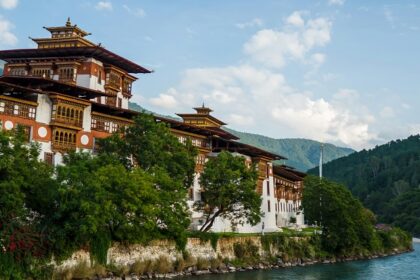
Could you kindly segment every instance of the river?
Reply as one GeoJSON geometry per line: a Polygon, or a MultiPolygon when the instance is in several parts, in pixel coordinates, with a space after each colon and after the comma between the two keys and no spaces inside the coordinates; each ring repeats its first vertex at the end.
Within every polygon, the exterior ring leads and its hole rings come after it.
{"type": "Polygon", "coordinates": [[[391,280],[397,279],[412,280],[420,280],[420,243],[414,243],[414,252],[371,260],[350,262],[335,264],[321,264],[304,267],[298,267],[268,270],[240,272],[228,274],[208,275],[204,275],[197,277],[190,277],[185,279],[198,280],[266,280],[297,279],[310,280],[316,280],[320,279],[324,280],[337,279],[356,279],[391,280]]]}

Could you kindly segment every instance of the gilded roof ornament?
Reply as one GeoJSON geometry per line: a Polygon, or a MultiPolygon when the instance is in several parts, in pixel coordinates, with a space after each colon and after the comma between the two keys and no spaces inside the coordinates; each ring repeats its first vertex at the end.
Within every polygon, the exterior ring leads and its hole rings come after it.
{"type": "Polygon", "coordinates": [[[69,16],[66,23],[66,27],[71,27],[71,25],[72,27],[70,18],[69,16]]]}

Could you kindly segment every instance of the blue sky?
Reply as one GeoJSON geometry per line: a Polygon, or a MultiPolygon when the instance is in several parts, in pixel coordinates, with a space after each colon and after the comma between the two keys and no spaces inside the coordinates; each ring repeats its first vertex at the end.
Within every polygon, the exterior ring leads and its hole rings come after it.
{"type": "Polygon", "coordinates": [[[0,0],[0,49],[35,47],[28,37],[44,37],[49,34],[41,27],[63,25],[69,15],[75,24],[92,33],[89,39],[146,67],[155,70],[154,74],[142,75],[134,87],[134,101],[146,108],[164,114],[191,112],[191,107],[204,103],[214,109],[214,115],[229,123],[229,128],[261,134],[277,138],[308,138],[361,149],[420,132],[420,117],[418,112],[420,104],[420,4],[416,1],[366,1],[344,0],[296,1],[267,0],[263,1],[179,0],[122,1],[112,0],[96,1],[0,0]]]}

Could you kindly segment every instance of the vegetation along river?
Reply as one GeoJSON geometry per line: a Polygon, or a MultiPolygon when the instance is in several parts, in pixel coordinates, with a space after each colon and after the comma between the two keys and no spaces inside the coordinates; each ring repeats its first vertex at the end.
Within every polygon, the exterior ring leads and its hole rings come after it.
{"type": "Polygon", "coordinates": [[[391,280],[400,279],[415,280],[420,279],[420,243],[414,243],[414,252],[399,255],[364,261],[357,261],[335,264],[321,264],[304,267],[298,267],[270,270],[240,272],[229,274],[208,275],[196,277],[189,277],[188,279],[194,280],[198,279],[203,280],[266,280],[289,279],[302,279],[306,280],[331,279],[356,279],[391,280]]]}

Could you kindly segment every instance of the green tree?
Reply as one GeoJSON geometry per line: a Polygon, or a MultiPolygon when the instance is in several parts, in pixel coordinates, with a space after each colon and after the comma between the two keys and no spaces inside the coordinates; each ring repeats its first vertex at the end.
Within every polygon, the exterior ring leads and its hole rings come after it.
{"type": "Polygon", "coordinates": [[[204,168],[199,180],[203,190],[202,199],[195,204],[195,210],[203,212],[206,219],[200,231],[209,231],[217,217],[222,217],[229,220],[234,226],[246,222],[255,225],[260,221],[262,214],[260,211],[261,201],[261,197],[256,191],[257,174],[256,169],[247,167],[243,158],[238,156],[235,156],[228,152],[223,151],[215,157],[209,159],[204,168]]]}
{"type": "Polygon", "coordinates": [[[24,275],[32,275],[32,262],[35,257],[43,261],[48,255],[48,242],[44,233],[45,229],[46,212],[47,205],[51,204],[48,200],[55,196],[50,194],[56,191],[52,177],[52,169],[44,163],[38,160],[39,152],[38,146],[32,143],[27,143],[22,127],[18,127],[16,131],[0,132],[0,252],[0,279],[8,279],[12,276],[18,279],[24,275]]]}
{"type": "Polygon", "coordinates": [[[305,216],[309,223],[317,223],[321,225],[322,229],[322,235],[324,248],[328,251],[341,254],[360,248],[370,249],[372,245],[371,242],[374,235],[373,224],[375,220],[372,213],[364,208],[360,202],[351,193],[346,187],[337,183],[324,179],[320,180],[317,176],[307,176],[305,179],[305,186],[303,195],[302,206],[305,212],[305,216]]]}
{"type": "Polygon", "coordinates": [[[129,170],[139,167],[146,171],[152,178],[153,182],[158,190],[159,197],[156,207],[159,211],[160,230],[161,234],[167,237],[172,238],[180,242],[185,242],[186,236],[185,231],[188,227],[190,223],[188,207],[186,203],[187,191],[192,184],[195,170],[195,159],[197,155],[197,151],[189,140],[184,144],[180,143],[170,130],[168,126],[161,122],[157,122],[153,116],[145,113],[141,113],[134,119],[135,123],[123,131],[122,134],[116,134],[100,142],[101,147],[99,155],[118,158],[121,163],[129,170]]]}
{"type": "MultiPolygon", "coordinates": [[[[345,184],[351,191],[355,195],[361,200],[366,207],[373,210],[378,216],[378,222],[397,225],[419,237],[420,220],[418,212],[420,201],[419,196],[415,194],[420,185],[420,142],[420,135],[413,135],[406,139],[393,141],[370,150],[363,150],[345,157],[334,160],[324,165],[324,176],[332,180],[345,184]]],[[[317,169],[312,169],[307,172],[313,174],[317,174],[317,169]]]]}
{"type": "Polygon", "coordinates": [[[128,170],[120,163],[105,157],[94,157],[85,153],[72,153],[65,157],[65,165],[58,167],[57,178],[60,183],[59,191],[58,208],[54,216],[55,233],[54,231],[56,251],[62,249],[70,251],[73,247],[90,246],[94,254],[95,246],[104,246],[100,252],[106,256],[106,251],[111,241],[120,241],[132,243],[137,242],[143,243],[152,239],[158,237],[159,212],[157,207],[159,195],[152,176],[139,168],[128,170]],[[103,243],[98,244],[98,240],[103,243]]]}

